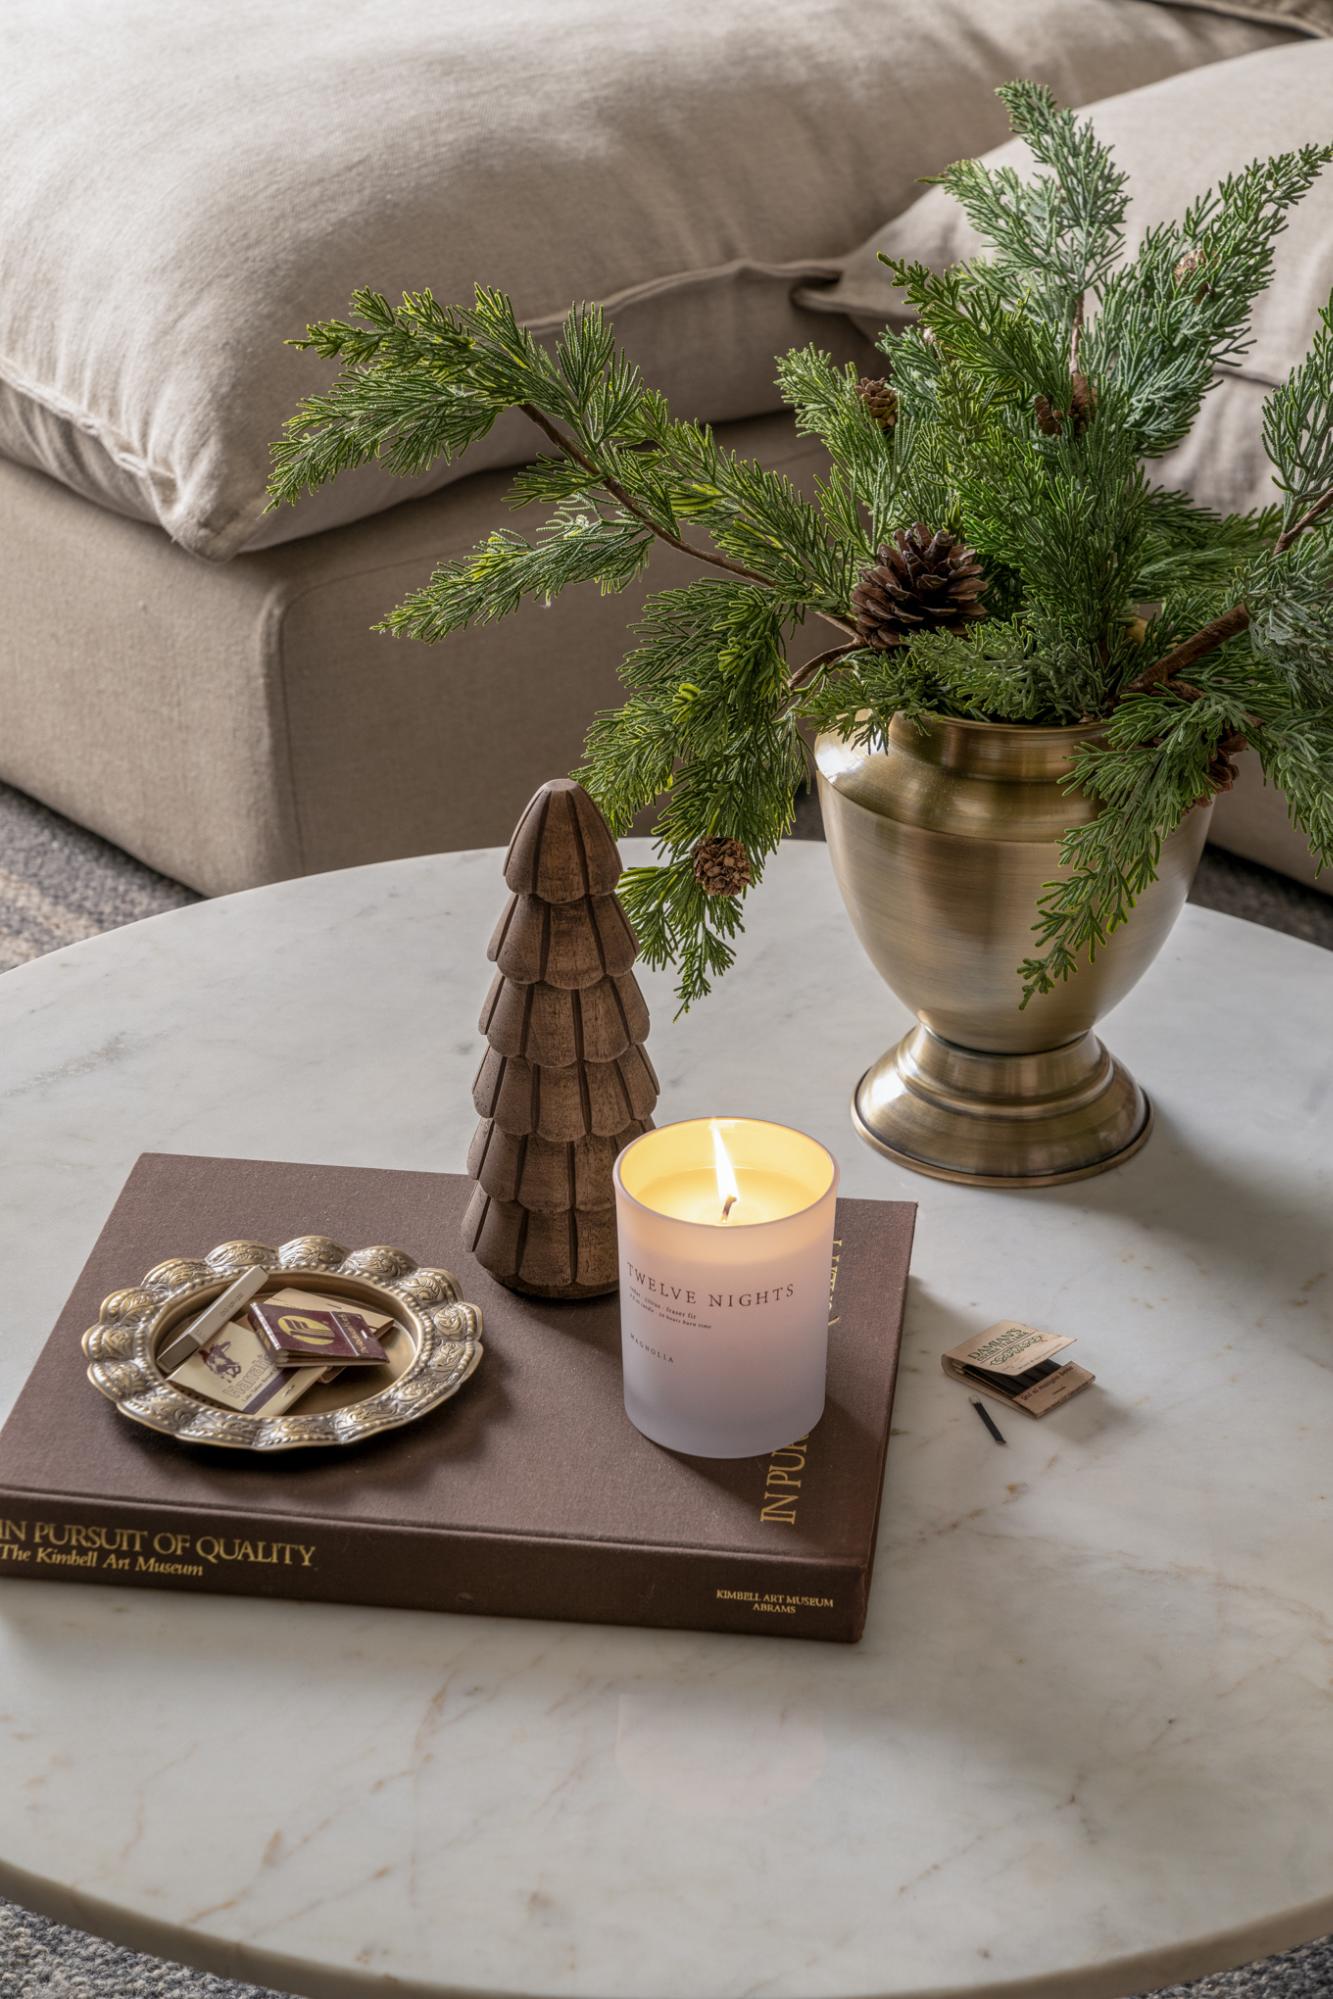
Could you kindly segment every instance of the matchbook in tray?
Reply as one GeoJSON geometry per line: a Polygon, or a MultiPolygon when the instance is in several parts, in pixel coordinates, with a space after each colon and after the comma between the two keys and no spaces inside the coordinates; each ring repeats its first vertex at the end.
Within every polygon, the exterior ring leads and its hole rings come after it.
{"type": "Polygon", "coordinates": [[[826,1413],[810,1437],[764,1458],[724,1461],[679,1458],[646,1441],[625,1419],[621,1397],[617,1298],[555,1305],[520,1298],[497,1285],[462,1248],[460,1226],[471,1183],[459,1176],[151,1154],[138,1161],[0,1438],[0,1577],[332,1600],[422,1609],[855,1640],[863,1629],[871,1577],[915,1208],[910,1203],[839,1202],[826,1413]],[[166,1255],[197,1255],[227,1239],[279,1243],[315,1229],[348,1244],[389,1240],[452,1272],[485,1317],[485,1360],[461,1393],[417,1423],[345,1451],[298,1452],[271,1459],[186,1446],[131,1423],[88,1384],[80,1339],[106,1293],[133,1282],[166,1255]]]}

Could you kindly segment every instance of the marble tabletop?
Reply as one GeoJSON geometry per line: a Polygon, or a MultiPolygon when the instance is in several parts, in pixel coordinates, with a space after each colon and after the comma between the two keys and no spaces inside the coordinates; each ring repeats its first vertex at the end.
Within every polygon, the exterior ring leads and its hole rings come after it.
{"type": "MultiPolygon", "coordinates": [[[[647,976],[664,1117],[735,1108],[801,1125],[837,1152],[848,1194],[918,1199],[920,1222],[871,1616],[860,1647],[268,1603],[10,1581],[0,1584],[0,1893],[140,1947],[299,1994],[548,1995],[580,1999],[770,1999],[1124,1994],[1255,1956],[1333,1929],[1333,1361],[1329,1261],[1333,1222],[1333,955],[1192,907],[1107,1035],[1156,1100],[1158,1127],[1144,1154],[1104,1179],[1028,1194],[963,1190],[909,1177],[855,1140],[846,1105],[856,1074],[900,1031],[903,1016],[855,945],[819,845],[785,849],[758,897],[739,966],[713,999],[674,1025],[666,981],[647,976]],[[1004,1415],[1001,1450],[939,1367],[939,1351],[1003,1315],[1074,1333],[1099,1385],[1041,1423],[1004,1415]]],[[[0,978],[0,1413],[8,1409],[131,1163],[144,1148],[458,1170],[466,1152],[486,940],[503,895],[496,854],[367,867],[198,905],[60,952],[0,978]]]]}

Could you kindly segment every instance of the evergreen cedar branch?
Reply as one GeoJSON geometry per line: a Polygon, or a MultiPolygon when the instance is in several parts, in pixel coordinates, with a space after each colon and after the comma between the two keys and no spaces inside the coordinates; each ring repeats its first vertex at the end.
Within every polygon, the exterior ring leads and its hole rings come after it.
{"type": "Polygon", "coordinates": [[[584,581],[618,592],[642,571],[655,538],[698,559],[700,579],[649,597],[622,672],[627,701],[593,722],[581,775],[618,833],[656,802],[658,864],[628,871],[621,892],[649,963],[675,963],[685,1006],[731,963],[744,897],[706,892],[692,859],[704,840],[739,841],[755,882],[787,827],[805,767],[802,721],[873,740],[896,714],[1096,725],[1073,778],[1103,809],[1062,844],[1063,878],[1047,886],[1037,911],[1035,955],[1021,966],[1024,1000],[1066,977],[1120,924],[1155,873],[1162,841],[1193,805],[1231,781],[1230,753],[1251,742],[1322,865],[1333,856],[1333,537],[1319,531],[1333,524],[1333,299],[1303,360],[1265,402],[1263,437],[1282,501],[1259,514],[1223,518],[1150,481],[1143,466],[1186,437],[1208,388],[1245,353],[1250,306],[1271,280],[1273,243],[1333,149],[1307,146],[1243,169],[1122,260],[1126,181],[1094,134],[1036,85],[1016,82],[999,93],[1041,170],[1030,180],[964,160],[940,177],[990,247],[988,256],[943,272],[893,264],[916,321],[881,337],[893,403],[812,347],[785,355],[777,379],[800,431],[822,438],[830,467],[809,502],[783,477],[720,447],[706,426],[678,421],[617,347],[597,308],[574,309],[552,353],[519,326],[507,296],[479,287],[473,307],[443,307],[426,291],[393,306],[371,290],[355,295],[355,320],[312,325],[302,344],[342,364],[333,386],[305,401],[274,449],[273,502],[288,501],[373,458],[406,476],[467,451],[507,408],[523,410],[553,447],[516,473],[508,501],[549,511],[531,539],[500,529],[409,596],[380,628],[433,642],[584,581]],[[977,552],[986,577],[985,617],[876,651],[858,641],[852,595],[894,533],[921,522],[977,552]],[[807,621],[824,627],[827,643],[793,670],[787,648],[807,621]]]}

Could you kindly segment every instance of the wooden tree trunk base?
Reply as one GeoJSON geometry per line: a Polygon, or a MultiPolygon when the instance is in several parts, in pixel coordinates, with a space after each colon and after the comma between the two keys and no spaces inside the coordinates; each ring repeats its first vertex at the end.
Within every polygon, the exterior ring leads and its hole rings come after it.
{"type": "Polygon", "coordinates": [[[546,1287],[513,1279],[500,1279],[508,1289],[522,1295],[553,1302],[591,1299],[611,1295],[618,1290],[618,1280],[598,1286],[554,1286],[546,1287]]]}

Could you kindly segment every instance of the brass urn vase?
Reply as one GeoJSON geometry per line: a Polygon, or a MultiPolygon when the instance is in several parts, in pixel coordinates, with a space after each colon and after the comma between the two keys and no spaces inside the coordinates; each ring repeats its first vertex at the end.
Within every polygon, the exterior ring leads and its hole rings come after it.
{"type": "Polygon", "coordinates": [[[898,716],[882,747],[858,747],[826,734],[816,744],[820,800],[832,864],[857,934],[882,978],[918,1017],[915,1027],[866,1071],[853,1094],[853,1120],[867,1141],[905,1166],[939,1178],[985,1186],[1043,1186],[1096,1174],[1133,1155],[1150,1134],[1151,1109],[1142,1089],[1093,1033],[1094,1023],[1129,991],[1157,953],[1184,903],[1206,836],[1211,808],[1196,806],[1164,844],[1157,880],[1140,898],[1126,923],[1068,981],[1022,1007],[1018,964],[1034,953],[1033,926],[1042,887],[1060,876],[1059,843],[1067,830],[1096,816],[1096,803],[1064,787],[1090,726],[1036,727],[930,717],[921,725],[898,716]]]}

